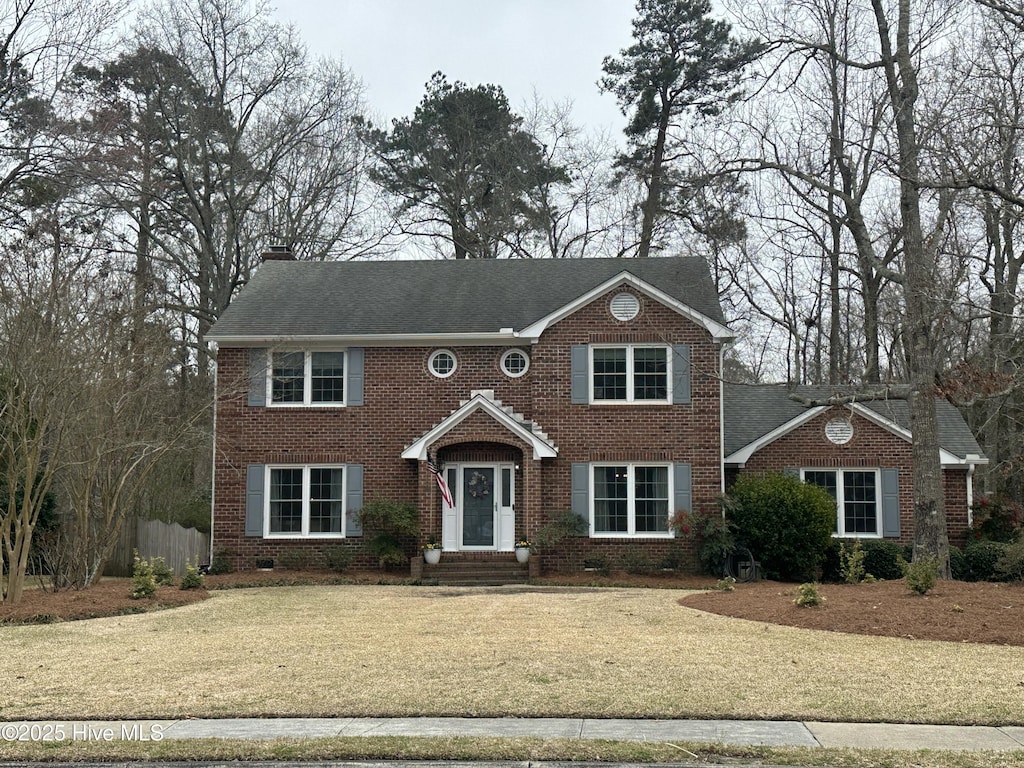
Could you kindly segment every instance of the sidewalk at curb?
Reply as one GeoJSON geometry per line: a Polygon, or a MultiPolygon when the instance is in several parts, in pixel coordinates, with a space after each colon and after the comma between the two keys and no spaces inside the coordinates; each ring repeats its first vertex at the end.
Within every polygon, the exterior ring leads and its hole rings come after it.
{"type": "Polygon", "coordinates": [[[733,746],[871,748],[918,750],[997,751],[1024,750],[1024,726],[971,726],[795,721],[594,719],[590,718],[412,718],[275,718],[102,721],[12,721],[0,723],[0,741],[161,741],[167,739],[248,739],[395,736],[420,737],[490,737],[674,742],[681,741],[729,744],[733,746]]]}

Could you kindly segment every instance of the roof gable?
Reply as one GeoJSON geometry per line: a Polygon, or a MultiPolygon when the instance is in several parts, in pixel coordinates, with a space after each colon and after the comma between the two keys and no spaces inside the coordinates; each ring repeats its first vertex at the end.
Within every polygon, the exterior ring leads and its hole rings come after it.
{"type": "Polygon", "coordinates": [[[269,340],[364,339],[369,337],[403,339],[414,337],[494,340],[530,338],[587,296],[591,299],[626,282],[705,326],[717,339],[730,337],[706,262],[696,257],[635,259],[485,260],[334,262],[273,261],[263,264],[206,336],[217,343],[256,343],[269,340]]]}
{"type": "MultiPolygon", "coordinates": [[[[824,406],[808,407],[790,398],[791,392],[811,400],[821,400],[836,394],[835,388],[822,386],[758,385],[725,384],[723,390],[724,452],[726,463],[741,464],[763,447],[798,428],[828,408],[824,406]]],[[[937,428],[943,464],[986,463],[981,449],[959,411],[947,400],[936,398],[937,428]]],[[[905,400],[877,400],[847,405],[849,409],[906,441],[911,441],[909,407],[905,400]]]]}

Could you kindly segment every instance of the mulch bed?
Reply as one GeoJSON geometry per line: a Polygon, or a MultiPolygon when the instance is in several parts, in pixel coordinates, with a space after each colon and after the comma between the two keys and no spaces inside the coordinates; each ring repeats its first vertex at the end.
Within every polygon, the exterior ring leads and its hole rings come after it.
{"type": "Polygon", "coordinates": [[[795,605],[796,585],[768,581],[750,584],[737,584],[734,592],[715,591],[684,596],[679,601],[682,605],[726,616],[802,628],[891,637],[1022,646],[1024,642],[1024,584],[971,583],[941,580],[925,597],[911,592],[903,580],[860,585],[828,584],[819,586],[819,593],[827,599],[818,607],[799,607],[795,605]]]}
{"type": "MultiPolygon", "coordinates": [[[[811,629],[905,638],[1024,646],[1024,584],[967,583],[942,580],[926,597],[913,594],[902,580],[858,585],[821,585],[820,592],[827,600],[820,607],[802,608],[795,605],[796,585],[767,581],[751,584],[738,584],[732,592],[709,590],[715,580],[704,577],[646,576],[620,574],[604,577],[591,573],[549,575],[538,583],[586,587],[603,586],[668,587],[707,590],[680,598],[681,605],[731,617],[811,629]]],[[[21,603],[14,605],[0,603],[0,624],[43,623],[137,613],[181,606],[206,599],[209,591],[160,587],[153,598],[137,600],[130,599],[130,579],[106,579],[86,590],[68,590],[55,593],[36,589],[27,590],[21,603]]],[[[267,572],[251,571],[205,577],[208,589],[229,589],[233,587],[320,584],[380,584],[408,582],[404,575],[376,572],[352,573],[276,571],[267,572]]]]}

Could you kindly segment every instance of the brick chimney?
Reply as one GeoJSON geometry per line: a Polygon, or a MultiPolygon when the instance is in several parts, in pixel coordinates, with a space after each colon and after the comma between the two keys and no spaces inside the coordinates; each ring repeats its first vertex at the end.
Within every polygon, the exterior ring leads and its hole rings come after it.
{"type": "Polygon", "coordinates": [[[261,258],[263,262],[272,261],[294,261],[295,257],[289,245],[278,244],[269,246],[266,252],[262,254],[261,258]]]}

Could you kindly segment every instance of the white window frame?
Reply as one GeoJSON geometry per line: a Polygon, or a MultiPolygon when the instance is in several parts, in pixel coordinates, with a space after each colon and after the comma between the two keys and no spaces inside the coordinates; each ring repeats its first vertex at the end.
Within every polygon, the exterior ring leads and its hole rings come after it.
{"type": "Polygon", "coordinates": [[[518,348],[514,348],[505,351],[501,356],[500,361],[500,367],[503,373],[510,378],[519,378],[525,375],[529,371],[530,365],[530,356],[523,350],[518,348]],[[524,367],[521,371],[515,372],[511,371],[508,367],[508,359],[515,354],[521,355],[525,361],[524,367]]]}
{"type": "Polygon", "coordinates": [[[673,512],[674,482],[672,463],[662,462],[627,462],[607,461],[590,464],[588,493],[589,499],[590,528],[593,538],[640,538],[649,539],[672,538],[673,534],[667,527],[668,520],[673,512]],[[625,466],[627,470],[627,532],[612,532],[598,531],[596,523],[596,501],[595,497],[596,471],[600,468],[625,466]],[[647,467],[665,468],[667,476],[666,530],[656,532],[636,531],[636,475],[635,471],[637,467],[649,468],[647,467]]]}
{"type": "Polygon", "coordinates": [[[347,505],[348,473],[344,464],[318,464],[298,465],[276,464],[266,466],[264,489],[264,538],[273,539],[334,539],[345,538],[347,534],[347,505]],[[342,522],[342,529],[340,533],[310,533],[311,484],[311,472],[314,469],[342,470],[341,502],[342,506],[341,516],[342,522]],[[272,475],[275,470],[295,470],[302,469],[302,530],[298,533],[272,533],[270,529],[272,475]]]}
{"type": "Polygon", "coordinates": [[[432,376],[441,379],[446,379],[454,375],[458,368],[458,358],[452,350],[448,349],[435,349],[429,356],[427,362],[428,369],[432,376]],[[450,356],[453,364],[451,370],[445,373],[441,373],[435,370],[434,365],[435,359],[443,354],[450,356]]]}
{"type": "Polygon", "coordinates": [[[588,347],[588,387],[589,399],[592,404],[653,405],[671,404],[673,395],[672,389],[673,377],[673,357],[671,345],[652,343],[609,343],[607,344],[593,344],[588,347]],[[596,399],[594,392],[595,364],[593,352],[598,349],[626,349],[626,399],[596,399]],[[661,349],[665,350],[666,366],[666,397],[662,399],[635,399],[635,385],[634,354],[637,349],[661,349]]]}
{"type": "Polygon", "coordinates": [[[832,472],[836,474],[836,518],[835,523],[836,529],[832,537],[839,538],[852,538],[875,539],[883,538],[884,519],[883,518],[880,469],[873,467],[821,467],[809,466],[800,469],[800,479],[806,483],[806,472],[832,472]],[[845,527],[845,472],[868,473],[874,475],[876,533],[861,532],[846,532],[845,527]]]}
{"type": "Polygon", "coordinates": [[[270,351],[267,367],[266,390],[267,407],[280,408],[333,408],[346,406],[349,392],[348,380],[349,370],[349,358],[346,350],[342,349],[320,350],[294,350],[282,349],[270,351]],[[312,401],[312,361],[314,352],[319,353],[343,354],[343,401],[312,401]],[[303,379],[303,402],[277,402],[273,401],[274,371],[274,355],[279,354],[300,353],[304,354],[303,379]]]}

